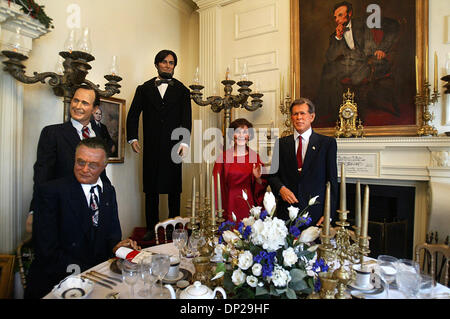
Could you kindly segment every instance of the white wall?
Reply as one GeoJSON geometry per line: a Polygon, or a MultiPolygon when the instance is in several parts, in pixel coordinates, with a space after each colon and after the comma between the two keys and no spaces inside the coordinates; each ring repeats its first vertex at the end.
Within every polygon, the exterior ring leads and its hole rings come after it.
{"type": "MultiPolygon", "coordinates": [[[[26,63],[28,75],[34,72],[54,71],[58,57],[58,52],[63,51],[63,45],[69,32],[66,22],[68,15],[66,11],[69,4],[76,3],[81,9],[81,27],[87,26],[91,29],[92,53],[96,59],[91,63],[92,69],[87,77],[91,81],[98,84],[103,88],[106,81],[103,77],[107,72],[112,55],[117,55],[120,75],[123,79],[121,93],[115,96],[126,100],[127,113],[137,86],[157,74],[152,60],[160,49],[171,49],[177,53],[179,62],[174,75],[188,86],[198,62],[198,16],[183,0],[135,0],[131,1],[113,0],[40,0],[39,4],[44,5],[46,13],[53,18],[55,29],[33,43],[33,50],[29,59],[26,63]]],[[[45,125],[63,122],[63,104],[60,98],[55,97],[49,84],[24,85],[24,208],[28,209],[32,193],[33,165],[36,159],[36,150],[40,132],[45,125]]],[[[127,144],[125,150],[125,160],[123,164],[108,164],[107,173],[116,188],[123,237],[129,236],[135,226],[145,226],[144,209],[144,197],[142,191],[142,158],[133,153],[127,144]]],[[[167,215],[166,204],[163,208],[162,219],[167,215]]],[[[190,185],[183,188],[190,192],[190,185]]]]}

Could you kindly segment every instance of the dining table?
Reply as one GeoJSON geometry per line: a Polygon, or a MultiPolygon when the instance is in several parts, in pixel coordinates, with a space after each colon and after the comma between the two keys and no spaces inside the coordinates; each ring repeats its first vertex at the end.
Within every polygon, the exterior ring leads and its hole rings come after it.
{"type": "MultiPolygon", "coordinates": [[[[95,277],[94,288],[85,299],[130,299],[130,288],[126,283],[122,281],[122,276],[118,271],[114,271],[113,263],[119,259],[112,258],[81,273],[82,276],[93,271],[110,277],[107,288],[103,285],[107,282],[95,277]]],[[[379,284],[374,284],[375,289],[367,290],[354,289],[350,284],[346,291],[347,298],[360,299],[405,299],[407,298],[397,287],[394,283],[389,290],[388,296],[385,287],[379,284]]],[[[165,254],[178,257],[180,253],[173,243],[167,243],[149,247],[142,250],[154,254],[165,254]]],[[[180,268],[184,273],[189,274],[189,278],[183,277],[192,284],[192,279],[195,272],[195,268],[191,258],[182,257],[180,263],[180,268]]],[[[437,282],[433,290],[433,299],[450,299],[450,288],[437,282]]],[[[133,299],[150,299],[153,297],[141,297],[137,292],[144,288],[144,281],[139,279],[134,287],[134,294],[133,299]]],[[[163,284],[171,284],[179,296],[181,289],[176,287],[176,282],[163,282],[163,284]]],[[[49,292],[43,299],[58,299],[53,292],[49,292]]],[[[170,299],[170,294],[167,288],[166,297],[170,299]]],[[[366,257],[369,261],[375,259],[366,257]]],[[[378,277],[374,272],[374,278],[378,277]]]]}

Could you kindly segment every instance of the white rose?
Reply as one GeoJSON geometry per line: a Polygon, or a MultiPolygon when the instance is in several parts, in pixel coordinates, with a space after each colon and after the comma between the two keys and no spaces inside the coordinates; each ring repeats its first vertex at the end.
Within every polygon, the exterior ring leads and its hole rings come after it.
{"type": "Polygon", "coordinates": [[[252,217],[254,217],[254,219],[259,219],[262,208],[263,207],[258,206],[256,207],[252,207],[250,210],[250,214],[251,212],[252,217]]]}
{"type": "Polygon", "coordinates": [[[315,204],[317,199],[319,196],[314,196],[316,197],[311,198],[309,201],[308,205],[311,206],[315,204]]]}
{"type": "Polygon", "coordinates": [[[318,227],[314,226],[311,226],[305,230],[301,233],[299,238],[299,242],[304,243],[308,243],[312,242],[318,238],[320,234],[320,230],[318,227]]]}
{"type": "Polygon", "coordinates": [[[256,277],[252,276],[247,276],[246,281],[249,286],[254,288],[256,287],[258,283],[258,279],[256,277]]]}
{"type": "Polygon", "coordinates": [[[273,272],[271,277],[273,284],[277,287],[284,287],[290,282],[291,278],[289,272],[280,266],[276,265],[273,272]]]}
{"type": "Polygon", "coordinates": [[[297,218],[299,210],[299,208],[293,206],[289,206],[288,208],[289,216],[290,220],[293,221],[297,218]]]}
{"type": "Polygon", "coordinates": [[[276,206],[276,201],[275,197],[272,192],[266,192],[264,196],[263,203],[265,209],[269,215],[269,216],[273,216],[276,206]]]}
{"type": "Polygon", "coordinates": [[[283,251],[283,254],[282,252],[284,263],[283,261],[284,266],[289,267],[291,267],[297,262],[298,258],[293,248],[291,247],[289,247],[289,248],[283,251]]]}
{"type": "Polygon", "coordinates": [[[255,218],[252,216],[242,219],[243,224],[247,227],[248,226],[252,226],[255,222],[255,218]]]}
{"type": "Polygon", "coordinates": [[[243,270],[238,269],[234,271],[232,275],[232,281],[236,286],[240,285],[246,281],[246,276],[244,272],[241,271],[243,270]]]}
{"type": "Polygon", "coordinates": [[[258,263],[255,263],[252,267],[252,274],[255,276],[260,276],[262,273],[262,265],[258,263]]]}
{"type": "Polygon", "coordinates": [[[253,256],[250,251],[245,251],[245,252],[240,254],[238,260],[238,265],[242,270],[246,270],[252,266],[253,262],[253,256]]]}
{"type": "Polygon", "coordinates": [[[234,243],[239,240],[239,238],[234,232],[227,230],[222,235],[223,238],[225,242],[230,243],[234,243]]]}

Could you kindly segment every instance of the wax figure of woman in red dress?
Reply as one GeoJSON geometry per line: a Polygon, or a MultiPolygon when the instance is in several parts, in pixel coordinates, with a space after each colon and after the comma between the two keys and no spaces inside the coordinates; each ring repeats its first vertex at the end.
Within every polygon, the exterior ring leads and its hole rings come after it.
{"type": "MultiPolygon", "coordinates": [[[[215,194],[217,193],[217,173],[220,177],[222,206],[224,210],[224,216],[225,220],[232,220],[232,213],[235,214],[238,223],[244,218],[249,216],[249,207],[258,206],[262,206],[264,196],[268,182],[262,178],[262,163],[257,153],[248,147],[248,142],[253,136],[253,125],[245,119],[241,118],[236,120],[231,123],[229,128],[234,130],[227,130],[235,134],[229,135],[234,141],[233,147],[227,149],[225,153],[220,154],[214,166],[213,171],[216,189],[215,194]],[[247,195],[247,202],[243,196],[243,189],[247,195]]],[[[217,195],[215,201],[217,204],[217,195]]]]}

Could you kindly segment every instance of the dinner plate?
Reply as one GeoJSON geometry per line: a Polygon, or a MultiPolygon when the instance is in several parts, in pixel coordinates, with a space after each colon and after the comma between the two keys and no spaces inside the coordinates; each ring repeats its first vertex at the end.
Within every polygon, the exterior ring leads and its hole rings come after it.
{"type": "Polygon", "coordinates": [[[355,289],[364,291],[373,290],[374,288],[374,287],[370,282],[367,287],[361,287],[356,285],[356,283],[352,282],[348,285],[351,287],[355,289]]]}
{"type": "Polygon", "coordinates": [[[58,285],[54,286],[52,292],[57,298],[62,299],[83,299],[87,297],[93,290],[94,284],[91,280],[83,278],[79,276],[69,276],[62,280],[58,285]]]}

